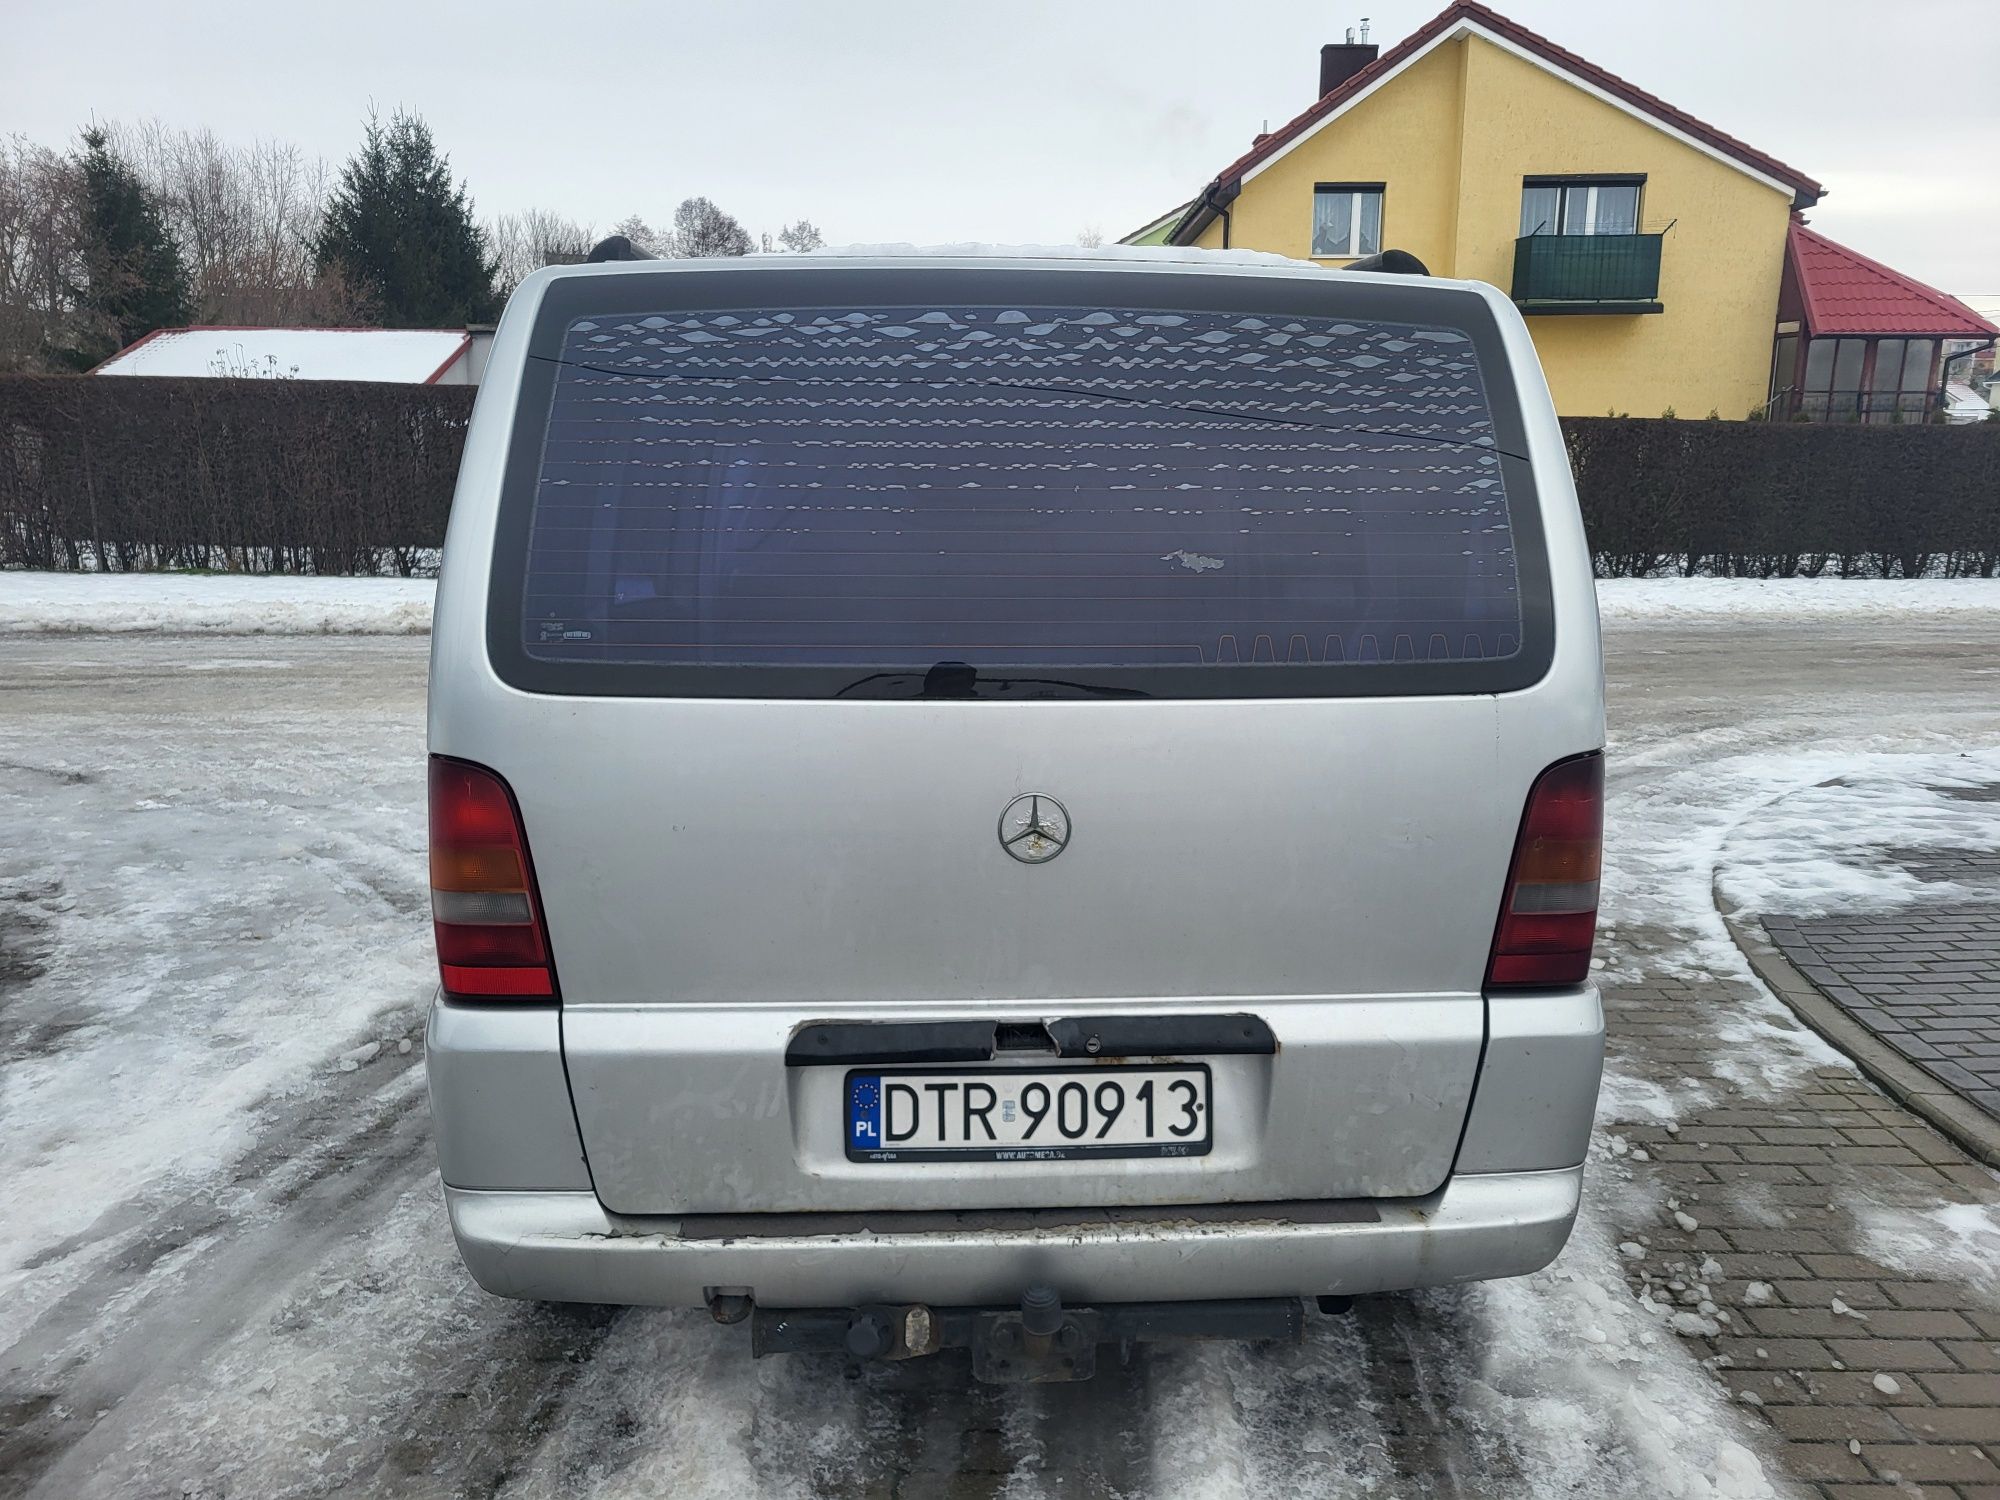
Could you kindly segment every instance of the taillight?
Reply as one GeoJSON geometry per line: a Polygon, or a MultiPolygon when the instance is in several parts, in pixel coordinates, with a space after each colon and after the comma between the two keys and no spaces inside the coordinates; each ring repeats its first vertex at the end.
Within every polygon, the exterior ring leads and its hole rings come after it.
{"type": "Polygon", "coordinates": [[[436,942],[444,991],[453,997],[539,999],[555,996],[553,977],[522,823],[510,790],[497,774],[470,763],[434,756],[429,761],[430,884],[436,942]]]}
{"type": "Polygon", "coordinates": [[[1517,841],[1486,978],[1488,988],[1556,987],[1582,983],[1589,974],[1601,872],[1603,805],[1603,760],[1600,752],[1553,764],[1538,777],[1530,792],[1517,841]]]}

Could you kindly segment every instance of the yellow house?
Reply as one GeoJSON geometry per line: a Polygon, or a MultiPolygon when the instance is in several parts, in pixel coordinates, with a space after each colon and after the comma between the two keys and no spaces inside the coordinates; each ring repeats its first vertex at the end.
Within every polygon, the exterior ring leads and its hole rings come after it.
{"type": "Polygon", "coordinates": [[[1527,317],[1561,413],[1746,417],[1771,399],[1774,333],[1791,215],[1822,197],[1820,184],[1470,0],[1460,0],[1382,56],[1364,42],[1322,48],[1320,98],[1219,173],[1182,211],[1133,234],[1130,242],[1258,249],[1339,267],[1387,247],[1409,251],[1436,275],[1488,281],[1508,290],[1527,317]]]}

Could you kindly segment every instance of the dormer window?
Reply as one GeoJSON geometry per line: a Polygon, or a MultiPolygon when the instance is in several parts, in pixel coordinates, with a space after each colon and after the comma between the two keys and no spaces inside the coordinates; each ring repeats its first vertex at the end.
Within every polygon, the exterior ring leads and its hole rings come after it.
{"type": "Polygon", "coordinates": [[[1519,235],[1633,235],[1639,231],[1640,198],[1644,180],[1641,176],[1581,176],[1577,177],[1530,177],[1524,183],[1519,235]]]}
{"type": "Polygon", "coordinates": [[[1325,258],[1359,258],[1379,253],[1381,246],[1384,183],[1334,183],[1315,186],[1311,256],[1325,258]]]}

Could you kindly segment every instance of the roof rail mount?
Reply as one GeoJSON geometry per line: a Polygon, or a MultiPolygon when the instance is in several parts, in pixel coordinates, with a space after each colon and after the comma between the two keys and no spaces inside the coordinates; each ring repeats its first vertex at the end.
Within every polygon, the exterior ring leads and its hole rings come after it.
{"type": "Polygon", "coordinates": [[[619,261],[636,261],[651,260],[657,258],[637,248],[627,236],[614,234],[602,240],[591,249],[586,258],[586,263],[591,264],[619,261]]]}
{"type": "Polygon", "coordinates": [[[1343,269],[1350,271],[1375,272],[1410,275],[1429,275],[1428,269],[1418,257],[1406,251],[1392,248],[1348,263],[1343,269]]]}

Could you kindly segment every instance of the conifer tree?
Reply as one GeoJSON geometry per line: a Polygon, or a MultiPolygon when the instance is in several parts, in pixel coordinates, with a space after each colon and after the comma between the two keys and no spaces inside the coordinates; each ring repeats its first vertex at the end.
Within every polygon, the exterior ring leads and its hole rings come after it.
{"type": "Polygon", "coordinates": [[[476,222],[465,186],[453,180],[447,159],[438,152],[431,131],[420,116],[397,111],[386,125],[371,116],[360,151],[347,163],[326,211],[316,251],[320,271],[336,270],[368,300],[379,323],[394,328],[455,326],[492,321],[499,307],[494,282],[497,265],[476,222]]]}
{"type": "Polygon", "coordinates": [[[88,368],[154,330],[184,324],[189,320],[189,283],[182,257],[165,227],[161,213],[133,170],[111,150],[105,131],[92,126],[82,136],[76,268],[81,281],[70,289],[80,316],[77,336],[62,356],[79,368],[88,368]]]}

